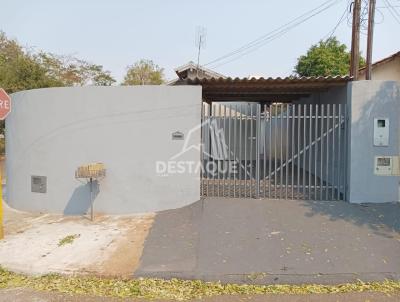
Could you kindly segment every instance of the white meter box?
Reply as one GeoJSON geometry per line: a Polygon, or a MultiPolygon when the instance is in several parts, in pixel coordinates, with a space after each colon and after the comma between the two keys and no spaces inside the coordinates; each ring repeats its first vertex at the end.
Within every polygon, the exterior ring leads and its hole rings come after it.
{"type": "Polygon", "coordinates": [[[377,156],[375,157],[374,166],[374,173],[375,175],[384,176],[399,176],[400,174],[400,166],[399,157],[397,156],[377,156]]]}
{"type": "Polygon", "coordinates": [[[388,146],[389,144],[389,119],[387,118],[374,118],[374,146],[388,146]]]}

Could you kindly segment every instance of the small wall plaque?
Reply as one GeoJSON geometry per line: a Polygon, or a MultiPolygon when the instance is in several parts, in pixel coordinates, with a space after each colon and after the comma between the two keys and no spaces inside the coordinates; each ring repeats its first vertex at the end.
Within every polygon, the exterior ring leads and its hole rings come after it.
{"type": "Polygon", "coordinates": [[[33,176],[32,174],[31,179],[31,192],[40,193],[46,193],[47,191],[47,177],[45,176],[33,176]]]}
{"type": "Polygon", "coordinates": [[[175,131],[177,132],[173,132],[172,135],[172,140],[184,140],[184,133],[180,132],[181,131],[175,131]]]}

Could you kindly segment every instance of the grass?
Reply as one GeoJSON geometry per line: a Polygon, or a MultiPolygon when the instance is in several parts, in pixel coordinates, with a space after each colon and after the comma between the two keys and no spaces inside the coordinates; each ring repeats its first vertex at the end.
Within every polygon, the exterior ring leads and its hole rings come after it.
{"type": "Polygon", "coordinates": [[[79,234],[75,234],[73,235],[69,235],[61,239],[58,244],[59,247],[63,246],[67,244],[71,244],[73,243],[75,239],[79,238],[80,236],[79,234]]]}
{"type": "Polygon", "coordinates": [[[395,293],[400,293],[400,281],[387,280],[382,282],[365,282],[359,281],[355,283],[350,283],[335,285],[320,285],[316,284],[306,285],[253,285],[223,284],[219,282],[205,282],[198,280],[185,280],[173,279],[169,280],[157,279],[107,279],[103,278],[86,276],[82,277],[72,276],[71,277],[54,274],[35,277],[15,273],[5,270],[0,267],[0,289],[23,287],[43,291],[53,291],[70,294],[76,294],[107,297],[128,298],[166,299],[179,300],[187,300],[212,296],[223,295],[231,295],[242,294],[246,295],[263,294],[315,294],[330,293],[369,292],[380,292],[388,294],[395,293]]]}

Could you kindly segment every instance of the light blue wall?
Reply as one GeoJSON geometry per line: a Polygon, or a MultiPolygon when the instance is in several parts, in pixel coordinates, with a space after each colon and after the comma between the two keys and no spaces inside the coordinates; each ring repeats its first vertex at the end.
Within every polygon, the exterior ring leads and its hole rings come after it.
{"type": "Polygon", "coordinates": [[[392,81],[358,81],[350,83],[348,88],[349,100],[350,119],[349,126],[349,141],[348,174],[349,193],[348,198],[350,202],[358,203],[367,202],[390,202],[399,201],[399,182],[400,178],[397,176],[380,176],[374,175],[374,156],[399,156],[400,128],[400,83],[392,81]],[[373,146],[373,128],[374,118],[385,117],[390,118],[389,146],[385,147],[379,147],[373,146]]]}
{"type": "MultiPolygon", "coordinates": [[[[156,161],[169,161],[172,156],[182,151],[185,140],[172,140],[172,133],[181,130],[187,137],[189,130],[199,125],[201,114],[201,86],[150,86],[122,87],[115,87],[54,88],[24,91],[12,95],[12,111],[6,121],[7,201],[12,207],[23,210],[72,214],[81,214],[87,211],[89,204],[89,188],[74,178],[75,169],[80,165],[93,162],[104,162],[108,175],[101,181],[98,195],[95,200],[95,211],[105,213],[136,213],[154,211],[180,207],[200,199],[199,174],[193,173],[172,174],[160,177],[156,172],[156,161]],[[47,193],[31,193],[31,175],[47,176],[47,193]]],[[[200,162],[200,154],[198,149],[191,148],[185,152],[176,160],[200,162]]],[[[193,131],[190,137],[190,145],[198,146],[200,142],[200,131],[193,131]]]]}

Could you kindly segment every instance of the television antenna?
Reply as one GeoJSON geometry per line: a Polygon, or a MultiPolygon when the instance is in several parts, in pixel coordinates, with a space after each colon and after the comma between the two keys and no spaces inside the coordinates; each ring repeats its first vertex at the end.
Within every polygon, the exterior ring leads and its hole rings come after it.
{"type": "Polygon", "coordinates": [[[201,49],[206,47],[206,28],[202,26],[197,26],[196,29],[195,45],[198,52],[197,55],[197,76],[200,64],[200,59],[201,49]]]}

